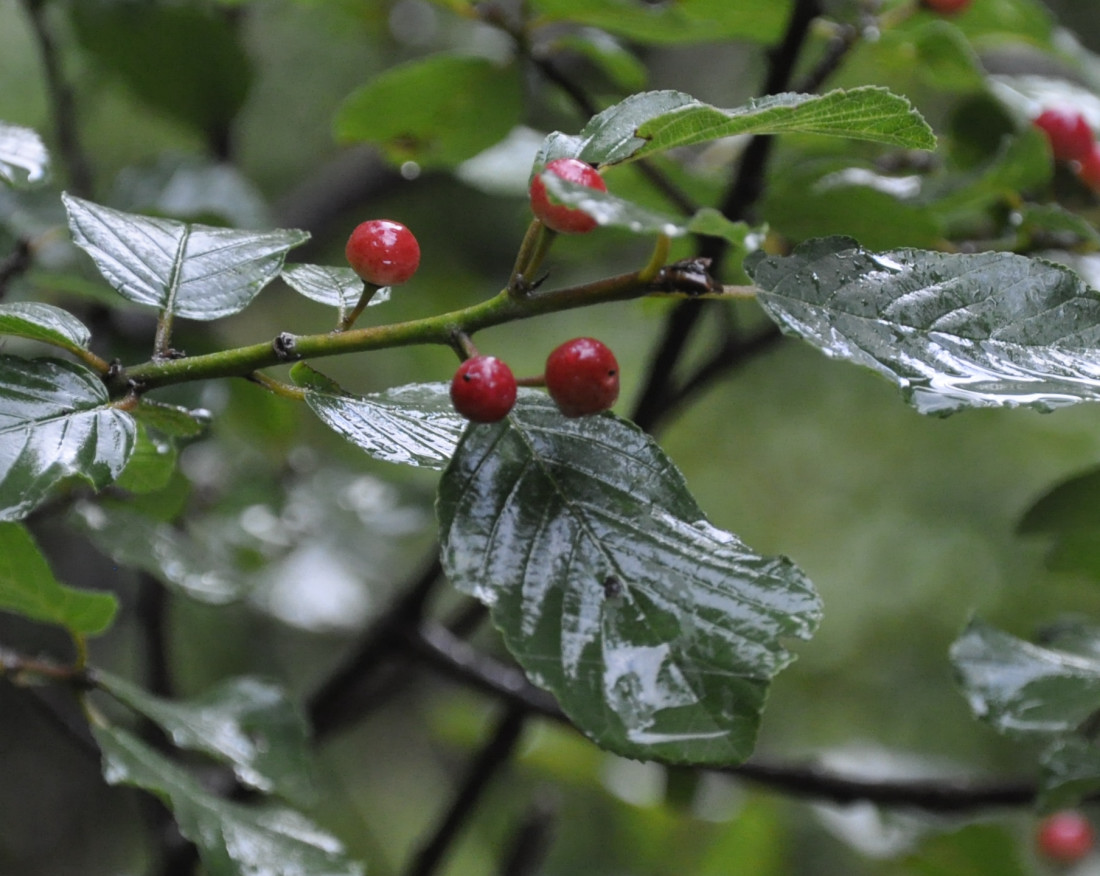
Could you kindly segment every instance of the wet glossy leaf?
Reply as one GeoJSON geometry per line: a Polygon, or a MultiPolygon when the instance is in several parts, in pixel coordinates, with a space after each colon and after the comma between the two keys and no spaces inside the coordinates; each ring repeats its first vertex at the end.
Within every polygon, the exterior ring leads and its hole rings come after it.
{"type": "Polygon", "coordinates": [[[119,507],[82,503],[77,505],[69,519],[100,550],[120,565],[142,570],[197,601],[215,605],[221,605],[236,601],[245,594],[247,587],[228,560],[212,554],[208,547],[193,540],[187,532],[171,524],[160,522],[142,514],[119,507]]]}
{"type": "Polygon", "coordinates": [[[602,746],[631,757],[693,763],[734,763],[750,755],[770,679],[793,658],[779,641],[786,636],[808,638],[816,627],[821,607],[812,586],[788,559],[757,556],[733,535],[711,526],[688,492],[680,473],[654,442],[634,426],[609,414],[566,420],[541,393],[527,392],[505,422],[469,428],[442,480],[437,504],[444,568],[454,585],[486,603],[509,648],[534,682],[552,691],[575,724],[602,746]]]}
{"type": "Polygon", "coordinates": [[[346,393],[331,381],[306,366],[296,366],[291,376],[298,384],[307,388],[306,402],[325,424],[374,458],[387,462],[439,469],[446,466],[468,421],[455,412],[449,396],[449,387],[442,383],[414,384],[390,389],[380,393],[358,396],[346,393]]]}
{"type": "Polygon", "coordinates": [[[30,302],[15,302],[0,305],[0,334],[18,336],[40,341],[72,351],[86,349],[90,339],[90,332],[78,319],[62,308],[42,303],[30,302]]]}
{"type": "Polygon", "coordinates": [[[921,413],[946,414],[965,408],[1029,406],[1044,410],[1084,401],[1100,401],[1100,362],[1094,354],[1100,337],[1100,295],[1066,267],[1009,253],[950,254],[909,249],[869,252],[850,238],[825,238],[801,244],[788,258],[752,253],[744,266],[760,290],[758,298],[765,310],[788,333],[805,339],[829,355],[869,367],[896,383],[907,400],[921,413]]]}
{"type": "Polygon", "coordinates": [[[162,799],[171,810],[181,833],[197,846],[203,866],[210,876],[362,876],[364,871],[361,865],[348,859],[340,842],[294,810],[275,806],[252,806],[231,802],[210,794],[189,774],[131,734],[115,727],[93,726],[93,732],[103,754],[103,773],[108,783],[132,785],[148,790],[162,799]]]}
{"type": "MultiPolygon", "coordinates": [[[[350,268],[302,264],[297,264],[284,269],[281,276],[288,285],[307,298],[339,309],[339,318],[356,305],[364,290],[363,280],[350,268]]],[[[390,286],[376,289],[367,306],[375,306],[389,300],[391,293],[390,286]]]]}
{"type": "Polygon", "coordinates": [[[65,194],[62,195],[75,243],[88,252],[107,281],[127,300],[157,307],[186,318],[210,321],[239,312],[280,272],[287,250],[306,241],[310,235],[299,230],[245,231],[192,224],[122,212],[65,194]]]}
{"type": "Polygon", "coordinates": [[[749,4],[731,3],[726,0],[681,0],[675,3],[658,4],[643,4],[626,0],[535,0],[533,5],[544,18],[553,21],[564,21],[597,27],[636,42],[662,44],[705,42],[727,39],[738,39],[771,42],[780,38],[790,15],[791,0],[749,4]]]}
{"type": "Polygon", "coordinates": [[[551,172],[542,172],[542,177],[551,200],[581,209],[596,220],[600,226],[623,228],[639,234],[664,234],[675,238],[691,233],[720,237],[738,245],[742,244],[749,229],[745,222],[730,222],[716,210],[706,207],[690,217],[685,218],[652,210],[610,194],[565,180],[551,172]]]}
{"type": "Polygon", "coordinates": [[[0,121],[0,178],[14,186],[21,187],[45,180],[49,172],[49,155],[39,135],[31,129],[6,123],[0,121]]]}
{"type": "Polygon", "coordinates": [[[29,360],[0,355],[0,520],[19,520],[40,504],[60,481],[79,476],[99,489],[116,479],[126,465],[134,446],[136,426],[131,415],[111,406],[105,387],[96,374],[75,363],[47,359],[29,360]]]}
{"type": "Polygon", "coordinates": [[[520,71],[515,65],[504,67],[483,57],[438,54],[390,68],[350,95],[339,110],[334,124],[337,137],[343,141],[366,141],[380,144],[394,163],[412,160],[425,167],[453,166],[501,140],[521,120],[522,94],[520,71]]]}
{"type": "Polygon", "coordinates": [[[639,126],[635,135],[646,142],[632,155],[636,158],[675,147],[690,145],[739,134],[807,133],[871,141],[905,148],[934,149],[936,141],[930,127],[906,99],[879,87],[867,86],[848,90],[834,90],[823,95],[781,94],[754,100],[741,107],[723,110],[697,101],[678,107],[639,126]]]}
{"type": "Polygon", "coordinates": [[[166,487],[175,471],[178,455],[174,446],[166,440],[151,438],[145,428],[139,424],[134,449],[127,465],[115,482],[115,487],[132,493],[141,494],[156,492],[166,487]]]}
{"type": "Polygon", "coordinates": [[[63,626],[75,634],[94,635],[102,632],[110,626],[118,607],[116,598],[109,594],[73,589],[58,582],[27,530],[19,523],[0,523],[0,610],[13,612],[34,620],[63,626]]]}
{"type": "Polygon", "coordinates": [[[250,677],[231,678],[197,698],[181,701],[160,698],[113,674],[97,671],[96,681],[104,689],[163,728],[176,746],[204,753],[231,765],[240,782],[267,793],[276,793],[288,799],[308,801],[313,794],[307,746],[307,732],[303,717],[280,686],[268,680],[250,677]]]}
{"type": "Polygon", "coordinates": [[[211,423],[211,413],[204,409],[190,409],[142,398],[139,404],[134,410],[135,417],[143,424],[173,438],[193,438],[202,434],[211,423]]]}

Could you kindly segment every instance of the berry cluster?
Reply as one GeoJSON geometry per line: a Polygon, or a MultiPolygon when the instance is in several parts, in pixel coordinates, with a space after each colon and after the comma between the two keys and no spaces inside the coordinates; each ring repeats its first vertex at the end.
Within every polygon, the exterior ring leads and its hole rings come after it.
{"type": "Polygon", "coordinates": [[[1077,111],[1061,108],[1046,109],[1034,120],[1034,124],[1047,135],[1055,160],[1067,163],[1072,167],[1081,181],[1095,191],[1100,192],[1100,145],[1095,140],[1092,130],[1086,119],[1077,111]]]}
{"type": "MultiPolygon", "coordinates": [[[[619,368],[613,353],[600,341],[590,338],[576,338],[557,347],[547,358],[544,380],[550,395],[564,416],[572,418],[590,415],[609,409],[617,399],[619,391],[619,368]]],[[[477,355],[465,360],[455,374],[451,386],[451,398],[456,411],[473,422],[487,423],[499,421],[509,413],[516,399],[517,383],[511,369],[496,357],[477,355]]]]}
{"type": "Polygon", "coordinates": [[[1036,847],[1041,856],[1055,863],[1066,865],[1078,862],[1088,856],[1092,850],[1095,840],[1094,830],[1089,819],[1080,812],[1069,810],[1064,810],[1049,815],[1040,822],[1036,834],[1036,847]]]}

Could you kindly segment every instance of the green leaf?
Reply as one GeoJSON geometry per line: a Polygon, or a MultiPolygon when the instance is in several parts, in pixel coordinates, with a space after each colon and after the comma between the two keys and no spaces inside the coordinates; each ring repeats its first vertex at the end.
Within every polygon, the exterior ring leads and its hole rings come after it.
{"type": "Polygon", "coordinates": [[[1019,525],[1019,532],[1030,535],[1044,535],[1054,538],[1054,545],[1047,557],[1047,563],[1051,568],[1061,571],[1081,571],[1100,581],[1100,469],[1093,469],[1056,485],[1034,503],[1026,512],[1019,525]]]}
{"type": "Polygon", "coordinates": [[[79,476],[98,490],[118,478],[134,449],[136,426],[131,415],[111,406],[108,393],[97,375],[80,365],[53,359],[26,360],[10,356],[0,356],[0,520],[22,519],[49,496],[54,487],[67,478],[79,476]]]}
{"type": "MultiPolygon", "coordinates": [[[[283,269],[281,277],[289,286],[307,298],[339,309],[339,318],[343,318],[345,312],[356,305],[364,291],[364,282],[353,269],[309,264],[297,264],[283,269]]],[[[375,306],[389,300],[391,296],[391,287],[381,287],[375,291],[367,306],[375,306]]]]}
{"type": "Polygon", "coordinates": [[[166,487],[174,474],[178,457],[175,447],[168,441],[151,439],[144,427],[139,422],[135,446],[128,463],[115,483],[117,487],[132,493],[141,494],[156,492],[166,487]]]}
{"type": "Polygon", "coordinates": [[[544,20],[560,21],[597,27],[636,42],[662,44],[710,42],[733,39],[772,42],[780,38],[791,13],[791,0],[776,0],[766,3],[731,3],[726,0],[684,0],[664,4],[639,3],[632,0],[534,0],[532,5],[544,20]]]}
{"type": "Polygon", "coordinates": [[[69,521],[85,534],[97,548],[120,565],[143,570],[196,601],[214,605],[227,604],[241,599],[248,588],[230,563],[212,555],[208,548],[192,539],[188,533],[170,524],[161,522],[123,507],[104,506],[82,503],[75,507],[69,521]]]}
{"type": "Polygon", "coordinates": [[[23,187],[44,181],[49,176],[49,155],[39,135],[31,129],[6,123],[0,121],[0,177],[12,186],[23,187]]]}
{"type": "Polygon", "coordinates": [[[71,351],[86,350],[90,339],[90,332],[79,320],[64,309],[47,304],[32,302],[16,302],[0,305],[0,334],[18,336],[44,342],[71,351]]]}
{"type": "Polygon", "coordinates": [[[630,757],[692,763],[735,763],[751,754],[770,678],[794,658],[779,642],[785,636],[808,638],[818,623],[821,605],[810,583],[788,559],[756,556],[733,535],[711,526],[688,492],[682,476],[656,443],[631,424],[609,414],[566,420],[543,394],[528,392],[504,422],[468,428],[441,482],[437,502],[444,568],[453,585],[486,603],[507,644],[534,683],[552,690],[573,722],[600,745],[630,757]]]}
{"type": "Polygon", "coordinates": [[[306,403],[326,425],[376,459],[388,462],[438,469],[445,468],[468,421],[455,412],[449,396],[449,386],[443,383],[411,384],[364,396],[351,395],[314,370],[300,364],[292,371],[292,380],[307,389],[306,403]]]}
{"type": "Polygon", "coordinates": [[[335,134],[342,142],[366,141],[380,144],[394,163],[412,160],[425,167],[452,167],[504,138],[521,117],[522,95],[520,73],[515,64],[505,68],[483,57],[440,54],[392,67],[350,95],[336,115],[335,134]]]}
{"type": "Polygon", "coordinates": [[[152,720],[167,732],[176,746],[201,752],[231,765],[237,778],[243,783],[266,793],[276,793],[288,799],[308,801],[314,796],[307,745],[307,729],[302,715],[279,685],[267,680],[251,677],[232,678],[196,698],[184,701],[159,698],[115,675],[98,670],[95,682],[122,702],[152,720]]]}
{"type": "Polygon", "coordinates": [[[1067,267],[1007,253],[953,254],[907,249],[871,253],[849,238],[832,237],[806,242],[785,258],[754,252],[745,260],[745,268],[759,288],[758,301],[786,333],[803,338],[829,355],[869,367],[897,384],[906,398],[919,412],[943,415],[965,408],[1028,406],[1045,410],[1079,402],[1100,400],[1100,366],[1094,353],[1100,336],[1100,296],[1067,267]]]}
{"type": "Polygon", "coordinates": [[[210,876],[361,876],[364,867],[348,859],[340,842],[294,810],[275,806],[248,806],[224,800],[209,793],[189,774],[131,734],[115,727],[93,726],[93,733],[103,753],[103,772],[108,783],[137,786],[156,794],[169,806],[183,836],[196,845],[203,865],[210,876]]]}
{"type": "Polygon", "coordinates": [[[235,29],[227,18],[201,6],[141,0],[83,0],[69,9],[77,39],[101,67],[115,75],[139,98],[152,107],[206,134],[221,134],[235,118],[247,95],[251,78],[251,64],[235,29]]]}
{"type": "Polygon", "coordinates": [[[287,250],[306,241],[310,235],[299,230],[245,231],[191,224],[122,212],[65,194],[62,195],[75,243],[90,255],[105,278],[127,300],[157,307],[182,317],[200,320],[213,320],[242,311],[263,288],[280,273],[287,250]]]}
{"type": "Polygon", "coordinates": [[[151,400],[143,397],[134,411],[134,416],[143,424],[173,438],[193,438],[202,434],[210,426],[211,416],[210,412],[204,409],[190,409],[151,400]]]}
{"type": "Polygon", "coordinates": [[[550,51],[563,50],[575,52],[585,57],[595,65],[624,92],[637,92],[644,88],[648,75],[645,64],[619,41],[605,32],[593,29],[586,29],[565,34],[554,41],[550,51]]]}
{"type": "Polygon", "coordinates": [[[808,133],[864,140],[913,149],[935,149],[936,141],[930,127],[906,99],[879,87],[867,86],[848,90],[835,90],[823,95],[781,94],[753,100],[743,107],[724,110],[696,101],[649,120],[637,127],[637,137],[645,141],[631,156],[637,158],[672,148],[701,143],[738,134],[808,133]]]}
{"type": "Polygon", "coordinates": [[[111,625],[118,607],[116,598],[109,594],[73,589],[59,583],[27,530],[19,523],[0,523],[0,609],[13,612],[34,620],[63,626],[74,634],[93,635],[103,632],[111,625]]]}
{"type": "Polygon", "coordinates": [[[649,209],[611,194],[565,180],[552,172],[544,171],[541,176],[551,201],[583,210],[601,226],[622,228],[640,234],[660,234],[677,237],[692,233],[720,237],[741,247],[750,229],[746,223],[730,221],[714,208],[703,208],[691,217],[685,218],[649,209]]]}

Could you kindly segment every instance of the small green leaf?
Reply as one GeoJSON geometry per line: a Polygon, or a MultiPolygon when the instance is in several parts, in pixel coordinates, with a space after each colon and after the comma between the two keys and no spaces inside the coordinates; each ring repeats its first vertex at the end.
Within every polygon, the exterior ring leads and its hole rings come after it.
{"type": "Polygon", "coordinates": [[[145,494],[159,491],[167,486],[175,472],[178,455],[174,446],[168,441],[151,439],[144,427],[139,423],[134,450],[127,465],[114,484],[119,488],[135,494],[145,494]]]}
{"type": "Polygon", "coordinates": [[[357,396],[343,392],[335,383],[307,366],[295,368],[292,377],[296,383],[307,388],[306,402],[324,423],[375,459],[400,464],[439,469],[446,466],[467,423],[453,408],[447,384],[440,383],[414,384],[390,389],[381,393],[357,396]]]}
{"type": "Polygon", "coordinates": [[[454,166],[504,138],[520,119],[522,107],[521,73],[515,65],[504,67],[483,57],[440,54],[393,67],[348,96],[335,119],[335,135],[344,142],[365,141],[380,144],[394,163],[412,160],[425,167],[454,166]]]}
{"type": "Polygon", "coordinates": [[[79,320],[67,311],[49,304],[30,302],[0,303],[0,334],[18,336],[40,341],[71,351],[86,350],[90,339],[90,332],[79,320]]]}
{"type": "MultiPolygon", "coordinates": [[[[309,264],[297,264],[283,269],[281,277],[289,286],[307,298],[339,309],[340,318],[358,302],[364,290],[364,282],[353,269],[309,264]]],[[[374,306],[388,301],[392,295],[390,286],[376,289],[367,306],[374,306]]]]}
{"type": "Polygon", "coordinates": [[[652,210],[610,194],[565,180],[552,172],[544,171],[541,176],[552,201],[583,210],[601,226],[622,228],[640,234],[660,234],[677,237],[692,233],[720,237],[742,246],[750,227],[745,222],[732,222],[712,208],[704,208],[692,216],[685,218],[652,210]]]}
{"type": "Polygon", "coordinates": [[[230,765],[241,782],[266,793],[276,793],[288,799],[308,802],[314,795],[307,746],[307,731],[303,717],[280,686],[264,679],[245,677],[229,679],[199,697],[184,701],[159,698],[115,675],[99,670],[96,674],[97,683],[121,701],[152,720],[167,732],[176,746],[205,753],[230,765]]]}
{"type": "Polygon", "coordinates": [[[534,683],[551,690],[573,722],[601,746],[630,757],[678,762],[731,764],[745,759],[751,752],[771,678],[794,658],[779,641],[785,637],[809,638],[818,623],[821,605],[810,583],[788,559],[757,556],[730,533],[711,527],[690,495],[680,473],[655,442],[631,424],[609,414],[566,420],[543,394],[528,391],[504,422],[468,428],[441,482],[437,502],[444,568],[453,585],[486,603],[508,646],[534,683]]]}
{"type": "Polygon", "coordinates": [[[935,149],[936,141],[932,130],[908,100],[875,85],[846,90],[834,90],[823,95],[781,94],[753,100],[743,107],[724,110],[696,101],[649,120],[638,127],[636,136],[644,141],[631,155],[634,159],[672,148],[701,143],[738,134],[808,133],[864,140],[913,149],[935,149]]]}
{"type": "Polygon", "coordinates": [[[122,212],[65,194],[62,195],[75,242],[92,257],[103,276],[127,300],[157,307],[182,317],[200,320],[215,320],[241,311],[280,272],[287,250],[306,241],[310,235],[299,230],[245,231],[191,224],[122,212]]]}
{"type": "Polygon", "coordinates": [[[103,632],[111,625],[118,607],[116,598],[109,594],[74,589],[60,584],[55,578],[48,564],[26,529],[19,523],[0,523],[0,609],[13,612],[36,621],[61,625],[75,634],[95,635],[103,632]]]}
{"type": "Polygon", "coordinates": [[[1100,336],[1100,295],[1066,267],[1009,253],[953,254],[907,249],[869,252],[847,237],[807,241],[785,258],[754,252],[745,260],[745,268],[759,288],[758,299],[766,311],[787,333],[803,338],[829,355],[871,368],[897,384],[908,401],[922,413],[947,414],[964,408],[1028,406],[1046,410],[1079,402],[1100,400],[1100,367],[1095,352],[1100,336]]]}
{"type": "Polygon", "coordinates": [[[348,859],[340,842],[294,810],[275,806],[250,806],[224,800],[209,793],[189,774],[131,734],[115,727],[93,726],[93,733],[103,753],[103,773],[108,783],[140,787],[160,797],[171,810],[182,835],[195,844],[206,872],[211,876],[361,876],[365,871],[361,865],[348,859]]]}
{"type": "Polygon", "coordinates": [[[23,187],[44,181],[49,175],[49,155],[39,135],[31,129],[6,123],[0,121],[0,178],[17,187],[23,187]]]}
{"type": "Polygon", "coordinates": [[[1072,477],[1054,486],[1028,509],[1019,525],[1019,531],[1024,534],[1049,536],[1054,540],[1054,545],[1047,557],[1047,563],[1051,568],[1061,571],[1080,571],[1100,581],[1100,469],[1093,469],[1072,477]]]}
{"type": "Polygon", "coordinates": [[[204,409],[190,409],[142,398],[139,404],[134,410],[134,417],[143,424],[173,438],[193,438],[199,436],[210,426],[211,413],[204,409]]]}
{"type": "Polygon", "coordinates": [[[597,27],[636,42],[662,45],[667,44],[710,42],[722,40],[749,40],[769,43],[780,39],[791,13],[792,0],[771,0],[765,3],[731,3],[727,0],[679,0],[673,3],[639,3],[632,0],[534,0],[533,5],[543,19],[597,27]]]}
{"type": "Polygon", "coordinates": [[[67,478],[80,477],[100,489],[118,478],[134,449],[136,426],[131,415],[111,406],[108,394],[99,376],[80,365],[64,361],[47,359],[27,360],[10,356],[0,356],[0,520],[22,519],[49,496],[54,487],[67,478]]]}

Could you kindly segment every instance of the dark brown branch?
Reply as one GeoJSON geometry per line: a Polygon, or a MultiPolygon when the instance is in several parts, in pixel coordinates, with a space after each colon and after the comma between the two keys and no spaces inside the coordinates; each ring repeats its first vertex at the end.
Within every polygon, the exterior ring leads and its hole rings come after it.
{"type": "Polygon", "coordinates": [[[522,733],[527,714],[523,708],[510,706],[500,720],[493,733],[468,765],[466,773],[450,805],[428,840],[416,855],[407,871],[407,876],[430,876],[435,873],[464,825],[474,813],[479,801],[495,776],[509,761],[522,733]]]}
{"type": "Polygon", "coordinates": [[[0,300],[4,297],[7,291],[8,284],[14,279],[27,271],[32,263],[32,255],[30,243],[26,238],[20,238],[16,243],[15,247],[11,253],[0,261],[0,300]]]}

